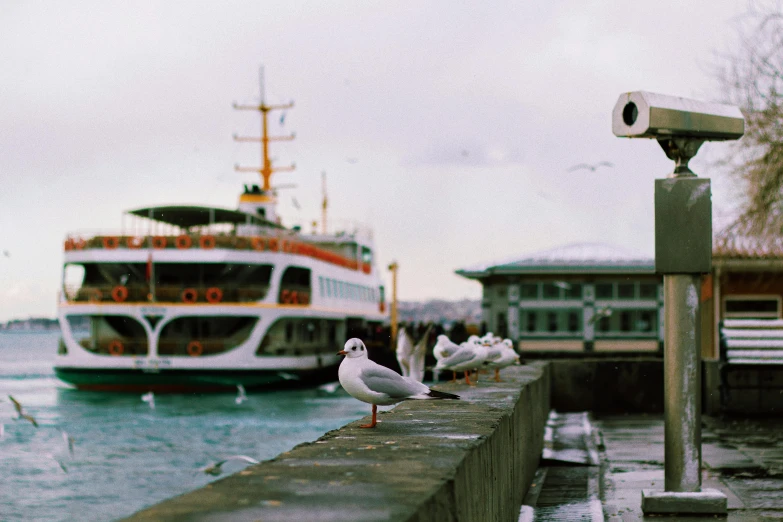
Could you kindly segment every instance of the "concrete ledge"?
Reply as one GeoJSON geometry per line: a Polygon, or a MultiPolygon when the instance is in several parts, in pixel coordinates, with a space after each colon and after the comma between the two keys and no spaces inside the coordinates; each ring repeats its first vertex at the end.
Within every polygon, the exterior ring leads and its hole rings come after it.
{"type": "Polygon", "coordinates": [[[715,489],[706,488],[699,492],[670,492],[651,490],[642,490],[642,510],[644,514],[702,514],[723,515],[727,514],[727,499],[726,495],[715,489]]]}
{"type": "Polygon", "coordinates": [[[550,408],[549,363],[537,362],[529,365],[508,368],[501,372],[504,383],[487,382],[487,376],[474,389],[461,384],[442,384],[439,389],[460,394],[463,401],[408,401],[379,416],[379,425],[374,431],[358,428],[368,417],[326,434],[315,442],[302,444],[287,452],[195,491],[171,499],[139,512],[124,520],[135,521],[230,521],[240,520],[289,521],[400,521],[433,522],[490,520],[511,522],[518,519],[522,501],[536,470],[542,450],[544,428],[550,408]]]}

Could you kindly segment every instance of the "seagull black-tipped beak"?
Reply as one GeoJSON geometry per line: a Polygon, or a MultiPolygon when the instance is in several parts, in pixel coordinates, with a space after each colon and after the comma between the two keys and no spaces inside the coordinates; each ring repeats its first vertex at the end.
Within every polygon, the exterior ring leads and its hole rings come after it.
{"type": "Polygon", "coordinates": [[[337,355],[347,355],[347,352],[344,350],[340,350],[342,351],[337,352],[337,355]]]}

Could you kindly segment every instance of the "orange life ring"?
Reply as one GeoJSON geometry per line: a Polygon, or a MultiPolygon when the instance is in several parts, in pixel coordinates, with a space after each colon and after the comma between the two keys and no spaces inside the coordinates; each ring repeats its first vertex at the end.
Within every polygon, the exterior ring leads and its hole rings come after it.
{"type": "Polygon", "coordinates": [[[259,251],[263,251],[265,247],[265,242],[263,237],[253,237],[251,241],[252,247],[255,250],[259,251]]]}
{"type": "Polygon", "coordinates": [[[221,289],[217,287],[211,287],[206,290],[205,298],[208,302],[213,304],[220,303],[223,297],[223,293],[221,289]]]}
{"type": "Polygon", "coordinates": [[[110,355],[115,356],[121,356],[124,352],[124,346],[122,342],[116,339],[110,342],[108,346],[108,351],[110,355]]]}
{"type": "Polygon", "coordinates": [[[290,304],[291,302],[291,292],[287,289],[282,289],[280,295],[280,302],[283,304],[290,304]]]}
{"type": "Polygon", "coordinates": [[[203,354],[203,345],[198,341],[193,341],[189,342],[186,349],[189,356],[193,357],[197,357],[203,354]]]}
{"type": "Polygon", "coordinates": [[[304,304],[305,305],[309,304],[310,300],[310,296],[308,292],[300,292],[299,296],[299,300],[300,304],[304,304]]]}
{"type": "Polygon", "coordinates": [[[197,299],[198,295],[196,289],[192,288],[185,288],[182,292],[181,297],[182,301],[186,303],[195,303],[197,299]]]}
{"type": "Polygon", "coordinates": [[[214,236],[210,235],[200,236],[199,242],[200,248],[205,249],[211,249],[215,248],[216,240],[214,236]]]}
{"type": "Polygon", "coordinates": [[[112,290],[111,294],[112,298],[115,302],[122,303],[127,299],[128,295],[128,288],[122,285],[116,285],[112,290]]]}
{"type": "Polygon", "coordinates": [[[291,291],[289,300],[290,304],[299,304],[299,300],[298,293],[297,291],[291,291]]]}
{"type": "Polygon", "coordinates": [[[144,242],[144,238],[139,236],[129,236],[126,240],[127,247],[131,249],[136,249],[141,248],[144,242]]]}
{"type": "Polygon", "coordinates": [[[167,238],[164,236],[154,236],[152,240],[152,243],[153,247],[157,249],[161,249],[166,248],[167,244],[167,238]]]}
{"type": "Polygon", "coordinates": [[[278,249],[278,242],[277,238],[270,238],[268,242],[269,244],[269,249],[273,251],[277,251],[278,249]]]}
{"type": "Polygon", "coordinates": [[[80,239],[73,239],[71,245],[72,243],[72,248],[75,249],[80,250],[85,248],[86,246],[86,242],[87,241],[82,238],[78,238],[80,239]]]}
{"type": "Polygon", "coordinates": [[[73,249],[74,248],[73,243],[73,239],[69,238],[67,238],[64,243],[64,249],[65,251],[69,251],[73,249]]]}
{"type": "Polygon", "coordinates": [[[114,236],[107,236],[102,238],[102,244],[105,249],[116,249],[119,245],[119,241],[118,237],[114,236]]]}
{"type": "Polygon", "coordinates": [[[182,234],[178,236],[175,240],[175,244],[176,248],[181,249],[186,249],[192,247],[192,240],[190,236],[182,234]]]}

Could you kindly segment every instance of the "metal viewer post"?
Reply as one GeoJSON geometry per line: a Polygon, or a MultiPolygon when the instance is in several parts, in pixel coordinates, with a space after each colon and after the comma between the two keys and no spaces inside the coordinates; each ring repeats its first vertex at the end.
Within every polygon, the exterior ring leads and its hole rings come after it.
{"type": "Polygon", "coordinates": [[[744,118],[737,107],[709,103],[640,91],[621,94],[613,112],[613,131],[616,136],[656,139],[668,157],[675,162],[674,172],[667,178],[655,180],[655,270],[664,277],[664,396],[665,440],[664,445],[665,491],[642,490],[642,509],[645,514],[726,514],[727,498],[721,491],[701,489],[701,432],[700,285],[701,274],[711,272],[712,233],[710,180],[697,178],[687,165],[704,141],[738,139],[744,132],[744,118]]]}

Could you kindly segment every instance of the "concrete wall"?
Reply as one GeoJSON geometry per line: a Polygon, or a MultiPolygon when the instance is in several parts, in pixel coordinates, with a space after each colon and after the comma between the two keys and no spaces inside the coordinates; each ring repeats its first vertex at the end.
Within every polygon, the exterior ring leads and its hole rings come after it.
{"type": "Polygon", "coordinates": [[[599,413],[615,413],[634,412],[663,413],[663,360],[659,358],[607,359],[580,359],[561,359],[551,361],[552,387],[552,408],[560,412],[579,411],[591,411],[599,413]]]}
{"type": "Polygon", "coordinates": [[[550,408],[549,363],[537,362],[503,370],[504,383],[487,382],[486,376],[477,387],[469,388],[463,384],[443,384],[437,388],[462,395],[462,401],[408,401],[379,416],[379,426],[370,430],[357,428],[366,418],[326,434],[316,441],[300,445],[276,458],[248,468],[193,492],[174,498],[137,513],[125,520],[140,521],[314,521],[391,521],[436,522],[517,521],[522,501],[537,468],[542,449],[544,428],[550,408]]]}

